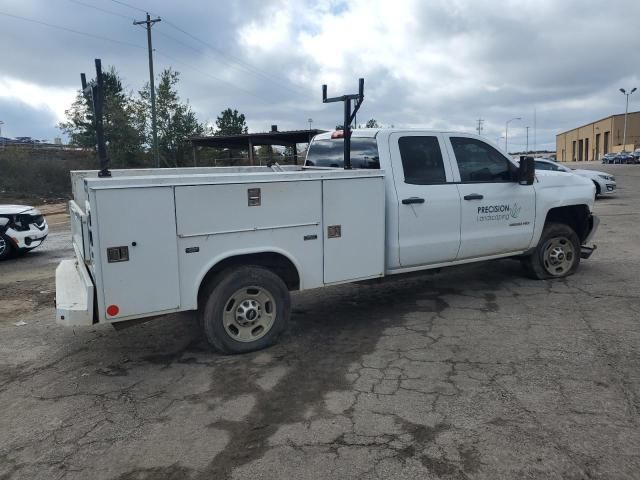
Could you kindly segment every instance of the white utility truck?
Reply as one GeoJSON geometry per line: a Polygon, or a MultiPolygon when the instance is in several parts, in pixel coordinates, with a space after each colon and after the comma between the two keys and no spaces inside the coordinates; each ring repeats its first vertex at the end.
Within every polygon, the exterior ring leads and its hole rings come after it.
{"type": "Polygon", "coordinates": [[[519,257],[528,276],[540,279],[564,277],[576,271],[581,258],[588,258],[594,247],[587,246],[599,222],[592,214],[595,185],[587,178],[548,171],[534,171],[533,158],[523,158],[519,165],[482,137],[460,133],[391,129],[361,129],[351,132],[351,169],[343,169],[343,139],[340,131],[317,135],[310,144],[304,166],[114,170],[110,178],[99,178],[96,171],[72,172],[73,199],[70,203],[74,259],[61,261],[56,273],[57,322],[70,326],[120,322],[183,311],[198,310],[207,340],[220,351],[233,353],[253,351],[271,345],[286,326],[290,311],[289,291],[309,289],[455,265],[507,257],[519,257]]]}

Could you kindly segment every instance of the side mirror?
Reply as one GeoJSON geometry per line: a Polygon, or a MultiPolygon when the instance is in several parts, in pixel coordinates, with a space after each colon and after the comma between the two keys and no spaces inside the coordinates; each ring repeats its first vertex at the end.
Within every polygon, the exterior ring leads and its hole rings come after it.
{"type": "Polygon", "coordinates": [[[521,156],[520,159],[518,174],[518,182],[522,185],[533,185],[535,178],[535,165],[534,158],[527,156],[521,156]]]}

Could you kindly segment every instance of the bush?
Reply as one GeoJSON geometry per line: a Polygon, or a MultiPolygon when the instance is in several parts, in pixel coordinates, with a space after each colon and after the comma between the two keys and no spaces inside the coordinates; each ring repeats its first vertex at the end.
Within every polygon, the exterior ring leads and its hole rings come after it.
{"type": "Polygon", "coordinates": [[[12,147],[6,147],[0,150],[0,192],[23,196],[53,196],[57,197],[70,196],[71,190],[69,171],[74,170],[97,169],[97,161],[94,153],[90,151],[84,151],[53,149],[35,149],[12,147]]]}

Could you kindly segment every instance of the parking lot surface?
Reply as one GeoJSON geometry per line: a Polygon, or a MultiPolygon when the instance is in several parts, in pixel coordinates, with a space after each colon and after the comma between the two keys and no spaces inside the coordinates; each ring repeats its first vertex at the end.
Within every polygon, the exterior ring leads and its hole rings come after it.
{"type": "Polygon", "coordinates": [[[619,190],[616,196],[598,200],[595,209],[601,220],[596,252],[572,277],[558,281],[534,281],[522,277],[518,261],[502,260],[369,285],[348,285],[294,294],[291,326],[276,347],[249,355],[223,356],[211,351],[203,340],[193,314],[172,315],[117,331],[108,326],[70,330],[54,325],[54,269],[60,259],[72,255],[67,224],[59,214],[46,245],[26,256],[0,264],[0,479],[349,479],[521,479],[636,479],[640,477],[640,165],[589,165],[616,174],[619,190]]]}

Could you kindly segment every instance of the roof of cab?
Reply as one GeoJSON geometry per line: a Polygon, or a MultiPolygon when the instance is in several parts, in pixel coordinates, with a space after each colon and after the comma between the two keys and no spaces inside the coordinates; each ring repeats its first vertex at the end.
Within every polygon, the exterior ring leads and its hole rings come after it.
{"type": "MultiPolygon", "coordinates": [[[[352,137],[360,137],[371,138],[375,137],[379,132],[383,131],[386,133],[393,133],[400,132],[404,133],[409,132],[422,132],[422,133],[435,135],[440,134],[459,134],[472,137],[483,138],[476,136],[478,135],[468,132],[447,131],[418,128],[359,128],[357,129],[351,129],[352,137]]],[[[336,130],[322,133],[315,136],[314,139],[320,140],[331,139],[336,130]]]]}

